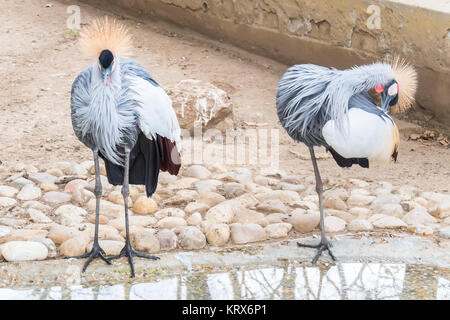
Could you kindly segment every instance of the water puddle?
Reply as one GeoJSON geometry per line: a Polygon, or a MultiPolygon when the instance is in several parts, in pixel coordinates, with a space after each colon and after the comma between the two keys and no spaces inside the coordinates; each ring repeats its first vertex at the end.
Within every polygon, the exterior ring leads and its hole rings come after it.
{"type": "Polygon", "coordinates": [[[401,299],[436,299],[450,300],[450,269],[424,266],[424,265],[390,264],[372,263],[341,263],[337,265],[313,267],[285,263],[275,266],[249,266],[225,269],[215,272],[193,271],[173,276],[163,276],[153,280],[140,283],[135,282],[119,284],[86,286],[80,285],[44,287],[38,288],[0,288],[0,299],[86,299],[90,300],[113,299],[237,299],[401,299]]]}

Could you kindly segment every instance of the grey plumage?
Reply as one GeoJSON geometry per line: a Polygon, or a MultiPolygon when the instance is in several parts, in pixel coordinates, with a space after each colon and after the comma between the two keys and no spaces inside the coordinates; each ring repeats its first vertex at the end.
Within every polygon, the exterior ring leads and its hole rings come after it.
{"type": "Polygon", "coordinates": [[[139,104],[134,98],[136,94],[132,89],[130,77],[140,77],[155,86],[159,85],[146,70],[136,62],[120,60],[117,66],[118,70],[112,74],[110,86],[106,86],[100,81],[101,73],[96,64],[91,66],[80,74],[75,80],[72,86],[71,105],[71,115],[73,127],[76,135],[86,146],[92,149],[97,148],[108,160],[117,165],[124,165],[124,147],[132,148],[136,143],[139,134],[138,119],[139,104]]]}
{"type": "Polygon", "coordinates": [[[277,90],[276,101],[277,113],[282,125],[293,139],[303,142],[309,146],[327,146],[321,133],[322,126],[329,120],[336,120],[338,127],[342,126],[349,108],[349,101],[354,97],[368,90],[381,83],[387,83],[395,78],[395,72],[388,63],[375,63],[373,64],[344,70],[340,70],[309,64],[295,65],[288,69],[280,81],[277,90]]]}

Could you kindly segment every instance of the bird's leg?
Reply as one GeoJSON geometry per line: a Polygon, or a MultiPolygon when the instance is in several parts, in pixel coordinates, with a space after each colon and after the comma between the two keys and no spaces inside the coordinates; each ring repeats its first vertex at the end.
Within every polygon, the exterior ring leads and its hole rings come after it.
{"type": "Polygon", "coordinates": [[[315,155],[314,150],[311,145],[309,148],[313,165],[316,181],[316,191],[318,195],[319,199],[320,216],[321,238],[320,242],[316,245],[297,243],[300,247],[316,248],[317,252],[315,256],[312,261],[313,266],[316,263],[323,251],[327,250],[332,259],[336,262],[336,259],[331,250],[331,245],[330,241],[326,238],[325,233],[324,217],[323,206],[323,185],[318,168],[317,161],[315,155]]]}
{"type": "Polygon", "coordinates": [[[99,258],[103,259],[106,263],[111,264],[111,263],[106,257],[104,250],[99,246],[98,237],[99,221],[99,217],[100,201],[102,193],[102,187],[100,177],[98,150],[94,150],[95,178],[95,184],[94,193],[96,197],[96,205],[95,228],[95,232],[93,246],[91,252],[79,256],[67,257],[68,258],[88,258],[84,265],[82,272],[86,272],[85,271],[87,267],[94,258],[99,258]]]}
{"type": "Polygon", "coordinates": [[[124,199],[125,215],[126,240],[125,246],[118,255],[110,258],[111,259],[117,259],[125,256],[129,258],[128,259],[131,269],[131,277],[133,278],[135,277],[135,273],[133,260],[133,256],[156,260],[160,258],[153,256],[144,254],[133,249],[131,245],[129,231],[128,207],[129,187],[129,166],[130,150],[127,149],[125,153],[126,155],[124,173],[124,180],[122,188],[122,194],[124,199]]]}

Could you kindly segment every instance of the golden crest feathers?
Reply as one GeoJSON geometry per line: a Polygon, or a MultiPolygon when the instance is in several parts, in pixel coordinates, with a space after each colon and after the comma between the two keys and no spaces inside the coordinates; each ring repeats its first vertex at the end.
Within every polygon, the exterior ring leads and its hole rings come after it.
{"type": "Polygon", "coordinates": [[[102,51],[108,49],[117,57],[125,56],[129,54],[131,50],[131,38],[125,26],[114,19],[106,17],[94,19],[91,24],[83,29],[80,33],[80,45],[83,52],[90,58],[98,58],[102,51]]]}
{"type": "Polygon", "coordinates": [[[403,112],[407,110],[411,107],[415,100],[414,96],[416,92],[418,84],[418,80],[417,73],[413,66],[409,64],[403,59],[397,56],[390,58],[386,59],[386,62],[390,64],[396,75],[396,80],[398,84],[399,88],[399,100],[397,104],[391,109],[394,112],[403,112]]]}

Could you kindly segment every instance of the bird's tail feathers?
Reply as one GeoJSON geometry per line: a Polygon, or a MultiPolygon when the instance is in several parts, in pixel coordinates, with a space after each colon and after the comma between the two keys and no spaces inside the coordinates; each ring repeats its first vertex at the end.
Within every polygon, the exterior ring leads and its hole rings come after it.
{"type": "Polygon", "coordinates": [[[121,57],[129,55],[131,52],[131,37],[127,29],[123,24],[112,18],[106,16],[102,18],[95,18],[90,25],[84,28],[80,33],[80,45],[84,54],[93,59],[98,57],[103,50],[110,50],[115,57],[121,57]]]}

